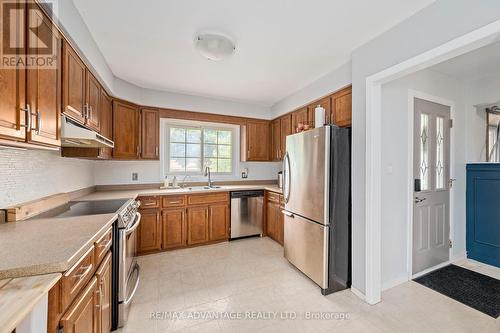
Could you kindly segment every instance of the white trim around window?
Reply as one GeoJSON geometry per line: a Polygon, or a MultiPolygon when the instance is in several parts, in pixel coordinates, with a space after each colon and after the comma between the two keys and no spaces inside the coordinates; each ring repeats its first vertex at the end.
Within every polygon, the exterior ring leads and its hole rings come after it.
{"type": "MultiPolygon", "coordinates": [[[[203,136],[203,130],[231,131],[231,144],[223,143],[219,145],[213,143],[219,148],[224,148],[224,146],[230,146],[231,152],[230,162],[231,166],[231,172],[218,172],[215,170],[211,172],[218,179],[231,179],[237,176],[240,167],[239,162],[240,151],[239,146],[240,127],[237,125],[203,122],[163,118],[160,121],[160,158],[161,178],[177,176],[180,182],[187,175],[191,181],[203,180],[207,177],[203,176],[205,161],[211,157],[205,156],[205,147],[210,146],[210,142],[205,144],[203,136]],[[170,134],[171,129],[177,127],[196,130],[201,130],[200,139],[197,143],[200,145],[200,152],[199,157],[194,157],[190,162],[196,162],[196,158],[200,159],[200,165],[195,170],[191,171],[171,170],[170,165],[171,156],[170,151],[171,147],[170,134]]],[[[195,148],[195,143],[189,143],[187,139],[184,142],[186,149],[189,144],[193,146],[190,148],[195,148]]],[[[178,156],[182,161],[182,158],[189,159],[185,153],[184,157],[178,156]]],[[[217,160],[219,162],[226,159],[222,157],[217,160]]],[[[179,142],[179,146],[183,143],[179,142]]]]}

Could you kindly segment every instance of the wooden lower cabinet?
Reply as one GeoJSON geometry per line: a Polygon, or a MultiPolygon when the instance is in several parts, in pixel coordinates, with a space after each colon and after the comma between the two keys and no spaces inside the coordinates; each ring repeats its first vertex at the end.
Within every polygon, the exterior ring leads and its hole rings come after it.
{"type": "Polygon", "coordinates": [[[284,239],[284,216],[281,212],[283,208],[280,202],[281,195],[274,194],[270,195],[268,194],[267,198],[266,207],[266,235],[283,245],[284,239]]]}
{"type": "Polygon", "coordinates": [[[208,230],[209,224],[209,206],[200,206],[196,207],[187,207],[187,244],[191,245],[208,242],[209,238],[209,234],[208,230]]]}
{"type": "Polygon", "coordinates": [[[98,328],[97,333],[108,333],[111,331],[112,319],[111,315],[112,287],[111,253],[109,251],[106,257],[97,271],[96,275],[98,286],[99,303],[97,321],[99,330],[98,328]]]}
{"type": "Polygon", "coordinates": [[[60,323],[64,333],[97,333],[99,328],[97,320],[98,316],[99,296],[97,282],[97,278],[94,276],[82,293],[78,296],[62,318],[60,323]]]}
{"type": "Polygon", "coordinates": [[[171,209],[163,210],[161,214],[162,222],[162,249],[169,249],[174,248],[181,247],[186,245],[186,218],[185,220],[186,213],[184,208],[177,209],[171,209]]]}
{"type": "Polygon", "coordinates": [[[161,237],[162,235],[160,219],[160,214],[158,210],[154,209],[149,209],[140,211],[141,217],[138,233],[138,244],[137,249],[138,253],[142,253],[154,251],[161,249],[161,237]]]}
{"type": "Polygon", "coordinates": [[[87,255],[85,255],[69,270],[63,274],[63,278],[49,291],[48,299],[47,330],[48,333],[56,333],[60,332],[69,333],[108,333],[111,331],[112,277],[112,261],[111,252],[108,250],[101,263],[98,256],[91,256],[93,262],[93,266],[99,268],[90,270],[91,276],[87,283],[78,288],[78,284],[70,291],[75,291],[77,294],[69,304],[65,304],[63,300],[68,299],[68,291],[64,286],[64,278],[70,276],[73,271],[82,271],[81,263],[86,261],[87,255]]]}
{"type": "Polygon", "coordinates": [[[230,220],[229,205],[226,204],[210,205],[209,208],[209,240],[212,241],[228,239],[229,237],[229,230],[230,220]]]}

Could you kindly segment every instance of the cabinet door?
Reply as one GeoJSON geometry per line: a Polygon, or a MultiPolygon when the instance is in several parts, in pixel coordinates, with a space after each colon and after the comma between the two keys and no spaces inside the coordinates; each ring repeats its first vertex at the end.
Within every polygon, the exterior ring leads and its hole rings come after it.
{"type": "Polygon", "coordinates": [[[283,159],[286,149],[286,136],[292,134],[292,122],[291,115],[287,115],[280,118],[281,139],[281,145],[280,158],[278,159],[283,159]]]}
{"type": "Polygon", "coordinates": [[[97,319],[99,307],[99,300],[97,288],[97,281],[96,277],[93,277],[86,287],[75,300],[62,318],[60,322],[62,328],[65,333],[91,333],[96,332],[98,328],[97,323],[97,319]]]}
{"type": "Polygon", "coordinates": [[[64,60],[63,71],[63,104],[64,106],[63,111],[74,119],[82,123],[85,123],[85,95],[86,67],[74,50],[66,42],[63,45],[64,60]]]}
{"type": "Polygon", "coordinates": [[[87,115],[86,123],[88,127],[93,129],[98,132],[100,129],[99,115],[100,111],[100,98],[101,88],[99,83],[95,77],[87,70],[86,73],[86,107],[87,115]]]}
{"type": "Polygon", "coordinates": [[[162,211],[162,248],[165,249],[181,247],[186,245],[186,231],[185,210],[183,207],[178,209],[170,209],[162,211]]]}
{"type": "MultiPolygon", "coordinates": [[[[101,88],[100,95],[100,101],[99,99],[100,105],[99,111],[100,121],[100,134],[104,136],[109,139],[112,139],[113,135],[112,134],[112,117],[113,113],[112,108],[112,98],[106,93],[104,89],[101,88]]],[[[106,159],[110,159],[112,154],[112,148],[100,148],[99,158],[106,159]]]]}
{"type": "Polygon", "coordinates": [[[338,93],[334,94],[332,98],[332,102],[333,122],[338,126],[343,127],[347,127],[351,126],[352,122],[352,91],[350,87],[338,93]]]}
{"type": "MultiPolygon", "coordinates": [[[[22,68],[9,67],[11,68],[0,67],[0,137],[20,141],[24,141],[26,137],[26,129],[22,126],[26,125],[27,106],[25,95],[26,89],[26,71],[22,68]]],[[[10,26],[15,26],[20,31],[11,31],[11,35],[15,36],[20,40],[16,41],[20,44],[24,38],[23,32],[24,28],[24,22],[16,22],[10,26]]],[[[18,5],[20,9],[24,9],[25,4],[24,1],[19,1],[18,5]]],[[[21,17],[15,16],[16,21],[21,17]]]]}
{"type": "Polygon", "coordinates": [[[139,112],[136,106],[126,103],[118,101],[114,101],[113,108],[113,138],[115,145],[113,152],[113,157],[120,159],[139,159],[139,112]]]}
{"type": "Polygon", "coordinates": [[[161,225],[160,220],[159,211],[155,210],[141,210],[141,219],[139,227],[138,238],[138,252],[141,253],[150,251],[161,250],[161,225]]]}
{"type": "Polygon", "coordinates": [[[141,109],[141,158],[154,160],[159,158],[159,113],[157,109],[141,109]]]}
{"type": "Polygon", "coordinates": [[[272,145],[271,143],[272,148],[271,150],[272,156],[271,160],[276,161],[280,160],[281,152],[280,153],[281,147],[281,124],[280,119],[277,119],[271,122],[271,135],[272,145]]]}
{"type": "Polygon", "coordinates": [[[298,110],[292,113],[292,133],[296,133],[296,130],[299,123],[304,124],[309,124],[308,112],[308,108],[304,106],[304,108],[298,110]]]}
{"type": "Polygon", "coordinates": [[[279,205],[277,203],[271,202],[268,201],[266,207],[266,232],[268,236],[276,240],[277,236],[277,222],[278,224],[277,217],[277,210],[279,209],[279,205]]]}
{"type": "Polygon", "coordinates": [[[111,273],[111,252],[108,251],[108,253],[102,262],[96,273],[98,285],[99,304],[97,320],[96,320],[98,329],[96,333],[109,333],[111,330],[111,290],[112,286],[111,273]]]}
{"type": "Polygon", "coordinates": [[[203,206],[199,207],[193,207],[187,208],[187,243],[188,245],[204,243],[208,241],[208,222],[209,210],[208,206],[203,206]]]}
{"type": "Polygon", "coordinates": [[[229,206],[226,204],[222,204],[218,205],[213,205],[209,206],[209,238],[211,241],[218,240],[227,240],[229,237],[229,206]]]}
{"type": "Polygon", "coordinates": [[[247,151],[246,158],[247,161],[269,161],[269,139],[270,135],[269,130],[270,130],[268,122],[249,121],[246,125],[246,147],[247,151]]]}
{"type": "Polygon", "coordinates": [[[60,146],[60,117],[62,98],[62,63],[61,59],[62,51],[62,37],[50,20],[41,10],[30,10],[28,13],[28,19],[30,28],[39,38],[29,38],[28,43],[29,47],[32,51],[31,56],[38,56],[32,52],[43,49],[42,40],[48,40],[52,39],[52,43],[56,57],[55,60],[54,68],[48,68],[31,66],[27,71],[27,99],[32,111],[31,124],[31,130],[27,132],[29,142],[39,143],[49,145],[60,146]]]}

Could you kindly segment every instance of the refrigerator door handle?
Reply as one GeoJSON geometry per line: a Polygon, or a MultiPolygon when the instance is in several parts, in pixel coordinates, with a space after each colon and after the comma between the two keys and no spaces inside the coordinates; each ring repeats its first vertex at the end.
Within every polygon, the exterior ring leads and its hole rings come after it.
{"type": "Polygon", "coordinates": [[[284,182],[283,186],[284,190],[284,197],[285,203],[288,203],[290,195],[290,184],[291,180],[290,169],[290,158],[288,152],[285,153],[284,162],[284,169],[283,167],[284,173],[283,182],[284,182]]]}

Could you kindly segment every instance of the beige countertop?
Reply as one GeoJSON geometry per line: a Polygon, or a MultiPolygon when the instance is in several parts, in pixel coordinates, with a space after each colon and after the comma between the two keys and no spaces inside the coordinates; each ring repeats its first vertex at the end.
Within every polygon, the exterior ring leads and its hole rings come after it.
{"type": "Polygon", "coordinates": [[[282,193],[282,190],[277,185],[272,184],[268,185],[231,185],[221,186],[220,188],[207,190],[197,189],[199,186],[193,188],[193,190],[189,190],[189,187],[177,189],[162,189],[156,188],[128,190],[130,189],[103,191],[95,192],[77,199],[78,200],[87,200],[91,201],[96,200],[107,200],[122,199],[135,198],[139,196],[160,195],[169,195],[209,193],[248,190],[266,190],[278,193],[282,193]]]}
{"type": "MultiPolygon", "coordinates": [[[[76,217],[56,218],[45,218],[0,224],[0,253],[4,254],[0,260],[0,279],[21,277],[60,272],[64,272],[72,266],[112,224],[117,214],[103,214],[76,217]]],[[[207,193],[246,190],[265,190],[282,193],[278,186],[272,185],[227,185],[217,189],[205,190],[191,190],[187,188],[179,189],[130,189],[95,192],[76,199],[81,201],[86,200],[109,200],[135,198],[139,196],[154,195],[169,195],[207,193]]]]}
{"type": "Polygon", "coordinates": [[[103,214],[76,217],[35,219],[24,221],[0,224],[0,252],[3,256],[0,260],[0,279],[11,278],[61,272],[68,270],[93,244],[112,224],[117,214],[103,214]]]}
{"type": "Polygon", "coordinates": [[[37,276],[0,280],[0,333],[11,333],[30,313],[39,301],[55,284],[62,277],[59,272],[54,274],[42,275],[37,276]]]}

